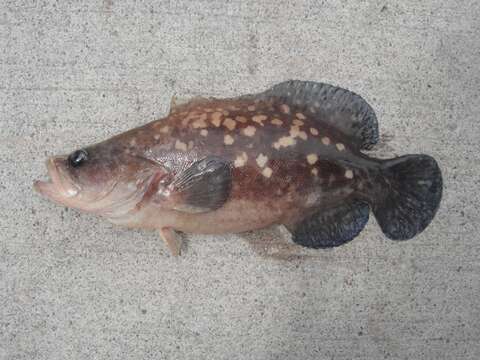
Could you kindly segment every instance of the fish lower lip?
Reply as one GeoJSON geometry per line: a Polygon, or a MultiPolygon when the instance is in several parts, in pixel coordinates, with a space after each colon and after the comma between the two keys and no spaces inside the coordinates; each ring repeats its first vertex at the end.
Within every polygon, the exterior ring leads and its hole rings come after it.
{"type": "Polygon", "coordinates": [[[72,197],[78,194],[79,190],[77,186],[67,179],[60,168],[56,162],[60,158],[50,158],[47,162],[47,167],[48,173],[51,179],[51,183],[55,185],[61,192],[65,197],[72,197]]]}
{"type": "Polygon", "coordinates": [[[39,192],[42,188],[43,187],[47,184],[51,183],[51,182],[40,180],[35,180],[33,185],[35,190],[39,192]]]}
{"type": "Polygon", "coordinates": [[[35,180],[33,184],[33,187],[35,191],[43,195],[48,195],[52,190],[53,184],[51,181],[35,180]]]}
{"type": "Polygon", "coordinates": [[[47,199],[62,205],[65,205],[65,203],[69,199],[59,191],[58,188],[54,183],[50,181],[46,181],[36,180],[33,185],[35,191],[36,191],[41,195],[47,199]]]}
{"type": "Polygon", "coordinates": [[[62,171],[56,163],[60,158],[51,158],[47,160],[46,165],[49,178],[48,180],[38,180],[34,181],[33,186],[34,190],[40,194],[52,200],[59,202],[63,199],[64,200],[71,198],[78,194],[79,190],[73,183],[62,174],[62,171]]]}

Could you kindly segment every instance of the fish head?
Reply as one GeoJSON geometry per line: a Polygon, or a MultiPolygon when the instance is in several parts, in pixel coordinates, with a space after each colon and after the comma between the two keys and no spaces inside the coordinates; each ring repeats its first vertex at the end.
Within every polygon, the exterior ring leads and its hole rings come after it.
{"type": "Polygon", "coordinates": [[[107,216],[119,216],[132,210],[143,198],[147,192],[153,180],[167,174],[166,170],[159,164],[130,150],[124,143],[121,138],[113,138],[104,142],[76,150],[68,155],[51,156],[46,163],[49,177],[48,181],[34,181],[34,189],[46,198],[62,205],[107,216]]]}

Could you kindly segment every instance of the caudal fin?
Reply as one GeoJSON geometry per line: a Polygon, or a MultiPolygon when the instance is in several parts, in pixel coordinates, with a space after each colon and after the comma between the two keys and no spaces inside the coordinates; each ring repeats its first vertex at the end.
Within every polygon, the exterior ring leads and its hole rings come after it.
{"type": "Polygon", "coordinates": [[[385,183],[383,191],[376,196],[372,206],[374,214],[382,230],[388,238],[395,240],[405,240],[410,239],[425,229],[433,219],[441,201],[442,191],[442,178],[440,169],[437,163],[432,157],[425,155],[408,155],[383,162],[382,173],[385,183]]]}

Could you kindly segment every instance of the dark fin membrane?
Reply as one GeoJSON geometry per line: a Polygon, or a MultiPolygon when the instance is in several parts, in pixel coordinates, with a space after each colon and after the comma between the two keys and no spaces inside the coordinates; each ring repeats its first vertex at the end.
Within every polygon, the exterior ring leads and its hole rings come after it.
{"type": "Polygon", "coordinates": [[[378,124],[376,116],[374,111],[368,103],[360,96],[348,90],[338,87],[323,83],[307,81],[291,80],[276,85],[258,96],[262,98],[270,98],[274,97],[294,108],[304,108],[314,117],[342,133],[349,138],[352,144],[356,144],[358,149],[371,149],[378,141],[379,137],[378,124]]]}
{"type": "Polygon", "coordinates": [[[227,200],[230,194],[232,179],[230,164],[225,161],[221,158],[214,156],[210,156],[194,163],[188,168],[175,177],[170,187],[174,193],[175,198],[180,199],[180,204],[175,208],[179,210],[194,212],[210,211],[220,208],[227,200]]]}
{"type": "Polygon", "coordinates": [[[409,155],[385,161],[382,168],[382,172],[386,182],[384,191],[381,191],[374,195],[372,207],[380,227],[387,237],[394,240],[405,240],[410,239],[425,229],[433,219],[439,206],[442,195],[442,175],[437,163],[432,157],[425,155],[409,155]]]}
{"type": "Polygon", "coordinates": [[[358,201],[354,201],[331,209],[320,211],[307,218],[297,225],[293,227],[293,241],[300,245],[311,248],[325,248],[336,247],[348,242],[357,236],[364,227],[368,221],[369,215],[369,208],[368,204],[358,201]]]}

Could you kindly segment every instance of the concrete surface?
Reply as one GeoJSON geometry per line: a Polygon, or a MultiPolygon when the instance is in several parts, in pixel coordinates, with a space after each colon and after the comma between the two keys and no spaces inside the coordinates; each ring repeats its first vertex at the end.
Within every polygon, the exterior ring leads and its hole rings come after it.
{"type": "Polygon", "coordinates": [[[480,241],[479,237],[480,135],[480,3],[476,1],[374,1],[165,1],[151,6],[148,1],[1,1],[0,6],[0,359],[480,359],[480,241]],[[384,238],[373,218],[359,238],[344,247],[328,251],[293,250],[288,246],[267,245],[284,234],[278,229],[230,236],[188,236],[188,246],[182,258],[172,258],[154,233],[120,229],[94,217],[56,206],[32,194],[31,181],[45,174],[44,157],[72,150],[164,115],[171,96],[215,95],[227,96],[259,91],[277,82],[292,78],[319,80],[341,85],[364,95],[377,111],[383,136],[378,156],[412,153],[429,153],[441,163],[445,180],[444,199],[438,215],[426,232],[409,242],[395,243],[384,238]]]}

